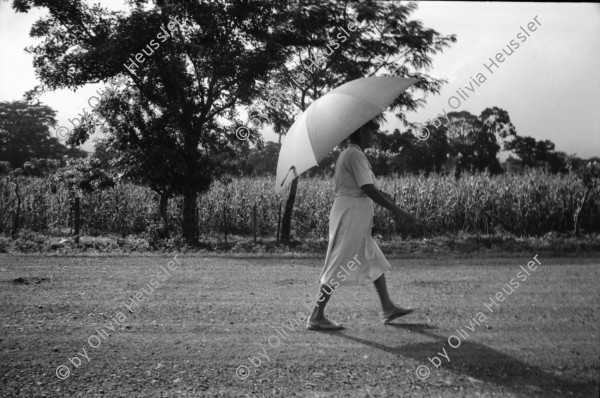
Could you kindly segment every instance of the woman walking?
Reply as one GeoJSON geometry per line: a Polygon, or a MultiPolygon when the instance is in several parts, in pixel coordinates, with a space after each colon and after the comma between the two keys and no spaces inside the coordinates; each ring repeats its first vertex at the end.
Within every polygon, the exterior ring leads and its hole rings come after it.
{"type": "Polygon", "coordinates": [[[336,163],[335,174],[335,199],[330,213],[329,230],[329,243],[324,266],[319,279],[321,283],[317,303],[307,323],[307,330],[335,330],[344,329],[341,324],[328,320],[324,314],[325,307],[330,298],[334,288],[341,286],[362,285],[373,282],[381,301],[382,309],[381,317],[384,325],[401,316],[411,313],[412,309],[399,308],[392,303],[388,295],[384,272],[391,270],[391,267],[371,235],[374,211],[373,202],[391,210],[395,216],[407,226],[414,226],[417,222],[416,218],[400,208],[391,200],[390,196],[380,191],[375,184],[375,177],[372,172],[367,158],[363,151],[372,145],[374,133],[378,131],[379,123],[373,118],[349,137],[350,144],[340,155],[336,163]]]}

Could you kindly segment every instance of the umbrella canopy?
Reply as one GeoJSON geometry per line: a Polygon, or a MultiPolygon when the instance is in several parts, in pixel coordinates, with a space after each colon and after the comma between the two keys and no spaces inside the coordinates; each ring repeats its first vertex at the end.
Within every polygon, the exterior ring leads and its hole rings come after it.
{"type": "Polygon", "coordinates": [[[295,178],[307,170],[315,166],[336,146],[364,124],[386,109],[400,94],[418,80],[389,76],[382,76],[357,79],[346,83],[329,92],[312,103],[295,121],[287,133],[279,154],[276,181],[276,192],[279,192],[295,178]]]}

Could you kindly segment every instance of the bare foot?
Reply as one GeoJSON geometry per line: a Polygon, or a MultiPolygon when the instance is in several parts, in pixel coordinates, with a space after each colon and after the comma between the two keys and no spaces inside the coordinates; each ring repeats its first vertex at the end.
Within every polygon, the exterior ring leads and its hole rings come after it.
{"type": "Polygon", "coordinates": [[[307,322],[307,330],[341,330],[345,328],[339,323],[330,321],[324,317],[318,320],[311,317],[307,322]]]}

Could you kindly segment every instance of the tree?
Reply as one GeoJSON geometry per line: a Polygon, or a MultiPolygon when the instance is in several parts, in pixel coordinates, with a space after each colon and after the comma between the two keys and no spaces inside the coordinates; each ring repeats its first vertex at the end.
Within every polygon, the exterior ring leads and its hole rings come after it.
{"type": "Polygon", "coordinates": [[[446,135],[447,125],[425,125],[431,135],[425,140],[420,140],[412,134],[408,132],[404,133],[405,146],[401,153],[402,158],[403,170],[413,173],[425,172],[427,175],[431,172],[435,172],[440,173],[447,162],[448,155],[450,151],[450,146],[446,135]]]}
{"type": "MultiPolygon", "coordinates": [[[[413,88],[426,93],[438,93],[444,80],[436,80],[422,73],[431,67],[431,55],[438,53],[456,41],[455,35],[441,36],[436,30],[425,28],[420,21],[409,20],[409,16],[417,7],[416,3],[400,4],[396,2],[362,1],[334,1],[330,0],[298,7],[295,29],[305,40],[295,48],[295,57],[277,73],[273,75],[274,84],[283,94],[277,96],[267,87],[262,98],[283,98],[296,105],[299,111],[304,111],[310,103],[332,89],[350,80],[380,73],[390,73],[397,76],[420,78],[413,88]]],[[[282,222],[282,241],[290,240],[292,214],[298,182],[296,177],[291,185],[282,222]]],[[[415,110],[425,102],[421,99],[415,99],[410,92],[404,92],[391,106],[401,120],[406,121],[402,109],[415,110]]],[[[273,112],[287,114],[286,100],[276,101],[273,112]]],[[[281,135],[289,126],[284,122],[281,130],[275,130],[281,135]]]]}
{"type": "MultiPolygon", "coordinates": [[[[114,121],[135,113],[140,120],[115,137],[115,143],[130,144],[143,153],[162,128],[169,131],[164,140],[170,150],[165,160],[170,168],[169,189],[183,196],[183,236],[189,243],[197,242],[196,202],[197,194],[206,191],[214,180],[223,177],[227,170],[220,162],[236,148],[235,137],[220,124],[219,117],[236,118],[236,105],[250,103],[258,94],[258,82],[267,82],[269,70],[279,68],[290,56],[290,45],[300,40],[298,34],[291,31],[292,10],[300,7],[293,1],[226,1],[194,2],[140,0],[131,3],[134,7],[129,14],[103,9],[100,5],[89,6],[80,0],[57,2],[50,0],[13,0],[13,7],[20,12],[26,12],[32,7],[48,7],[49,17],[37,21],[31,32],[33,37],[45,38],[44,42],[30,50],[34,55],[34,66],[43,84],[33,91],[37,93],[50,89],[79,87],[89,83],[105,82],[119,73],[126,78],[124,84],[131,97],[122,102],[114,101],[98,107],[103,116],[108,118],[110,134],[115,134],[123,125],[114,121]]],[[[94,126],[82,122],[68,142],[79,145],[88,138],[94,126]]],[[[155,169],[137,170],[148,177],[155,169]]],[[[261,141],[253,135],[249,141],[256,143],[261,141]]],[[[138,155],[132,155],[129,160],[139,159],[138,155]]]]}
{"type": "Polygon", "coordinates": [[[528,167],[533,167],[537,164],[536,147],[536,140],[531,137],[526,137],[517,136],[513,140],[505,144],[505,149],[511,151],[518,156],[522,165],[528,167]]]}
{"type": "Polygon", "coordinates": [[[9,174],[12,170],[11,166],[10,168],[10,163],[5,161],[0,161],[0,176],[3,176],[9,174]]]}
{"type": "Polygon", "coordinates": [[[503,171],[497,158],[500,148],[496,137],[499,131],[503,132],[507,130],[507,125],[512,126],[506,112],[496,107],[485,109],[479,117],[466,111],[458,112],[451,112],[447,114],[447,134],[450,146],[450,153],[456,161],[457,178],[462,170],[466,169],[472,171],[487,171],[493,174],[503,171]],[[502,113],[502,119],[495,118],[493,114],[502,113]]]}
{"type": "Polygon", "coordinates": [[[101,166],[99,159],[94,157],[89,157],[82,159],[70,159],[65,166],[51,176],[53,181],[66,183],[70,191],[74,191],[78,190],[80,193],[87,194],[103,190],[104,189],[115,186],[114,176],[101,166]]]}
{"type": "Polygon", "coordinates": [[[516,136],[510,141],[505,143],[505,149],[509,150],[519,157],[521,166],[532,168],[537,167],[548,168],[551,173],[566,172],[568,169],[568,159],[565,153],[555,151],[555,144],[549,140],[538,141],[531,137],[516,136]]]}
{"type": "Polygon", "coordinates": [[[249,153],[246,158],[240,160],[239,166],[244,170],[246,175],[258,176],[271,175],[276,167],[278,159],[279,148],[279,144],[269,141],[267,141],[262,151],[255,148],[250,149],[249,153]]]}
{"type": "Polygon", "coordinates": [[[55,137],[51,137],[50,128],[56,125],[56,111],[45,105],[39,104],[30,104],[25,101],[14,101],[12,102],[0,102],[0,161],[7,161],[13,169],[24,167],[25,162],[30,162],[34,159],[60,159],[64,156],[84,157],[86,152],[76,149],[69,149],[60,143],[55,137]]]}
{"type": "Polygon", "coordinates": [[[480,127],[480,122],[475,116],[466,111],[460,112],[451,112],[447,114],[447,135],[450,147],[450,155],[456,160],[456,169],[455,178],[459,178],[464,168],[472,166],[470,157],[468,156],[475,142],[475,135],[480,127]]]}
{"type": "Polygon", "coordinates": [[[487,108],[480,114],[479,119],[482,124],[482,129],[485,133],[494,134],[497,143],[503,148],[504,148],[507,142],[517,135],[516,130],[510,119],[508,112],[495,106],[491,108],[487,108]]]}
{"type": "Polygon", "coordinates": [[[44,177],[49,175],[55,172],[60,168],[61,164],[61,160],[57,159],[39,159],[35,158],[30,161],[25,162],[22,168],[23,175],[26,176],[44,177]]]}
{"type": "Polygon", "coordinates": [[[483,171],[485,170],[492,174],[497,174],[502,172],[498,158],[498,154],[501,146],[497,143],[495,135],[492,132],[486,131],[484,127],[479,133],[475,135],[474,143],[470,149],[468,156],[468,161],[472,166],[474,170],[483,171]]]}
{"type": "Polygon", "coordinates": [[[596,159],[592,160],[590,159],[582,165],[582,167],[576,170],[576,174],[583,184],[585,190],[582,198],[576,209],[574,216],[574,234],[578,237],[580,236],[579,223],[579,217],[582,210],[586,203],[590,193],[595,191],[598,186],[600,186],[600,164],[596,159]]]}

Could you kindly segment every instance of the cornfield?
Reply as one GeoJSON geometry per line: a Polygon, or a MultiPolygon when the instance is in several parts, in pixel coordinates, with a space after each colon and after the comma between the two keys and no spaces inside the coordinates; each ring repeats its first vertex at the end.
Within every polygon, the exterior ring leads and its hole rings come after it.
{"type": "MultiPolygon", "coordinates": [[[[486,233],[505,231],[520,235],[540,235],[551,231],[566,232],[573,230],[575,213],[583,198],[584,184],[574,175],[548,175],[541,172],[534,172],[524,175],[503,175],[490,177],[485,174],[465,176],[456,182],[451,176],[415,176],[378,178],[379,188],[395,197],[397,202],[422,220],[426,235],[436,235],[459,232],[486,233]]],[[[280,214],[287,198],[287,191],[280,195],[274,193],[274,177],[259,178],[238,178],[227,184],[215,182],[209,191],[199,196],[197,219],[200,232],[207,235],[235,234],[245,236],[257,235],[263,237],[276,237],[280,214]]],[[[159,223],[158,212],[158,195],[146,188],[127,183],[122,183],[102,191],[81,195],[81,213],[82,233],[90,235],[115,234],[123,236],[148,232],[159,223]]],[[[19,182],[18,191],[21,202],[18,220],[19,228],[56,235],[68,234],[72,224],[72,194],[65,185],[53,183],[48,180],[31,178],[19,182]]],[[[329,214],[333,200],[333,178],[300,178],[292,222],[293,235],[297,237],[327,238],[329,214]]],[[[17,211],[17,199],[14,182],[5,178],[0,181],[0,233],[9,234],[14,225],[17,211]]],[[[591,194],[580,216],[581,228],[585,231],[600,231],[600,196],[597,188],[591,194]]],[[[374,233],[390,238],[397,234],[394,222],[387,210],[375,205],[374,233]]],[[[175,232],[180,232],[182,197],[169,200],[168,215],[175,232]]]]}

